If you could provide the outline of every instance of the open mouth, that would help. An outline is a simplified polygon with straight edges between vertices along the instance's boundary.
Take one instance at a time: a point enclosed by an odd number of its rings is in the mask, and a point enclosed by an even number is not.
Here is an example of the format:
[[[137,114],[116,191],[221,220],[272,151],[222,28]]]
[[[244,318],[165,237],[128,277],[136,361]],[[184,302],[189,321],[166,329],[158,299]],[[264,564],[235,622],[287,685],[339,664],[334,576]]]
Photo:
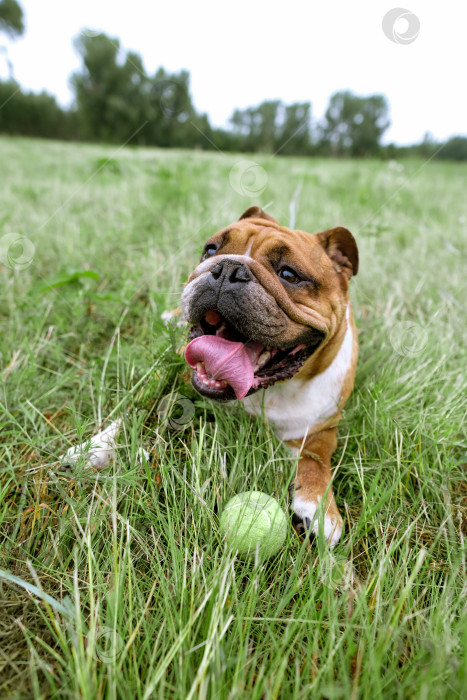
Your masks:
[[[290,348],[270,347],[249,339],[243,335],[216,310],[209,310],[203,316],[199,324],[191,327],[189,336],[191,340],[185,351],[185,358],[193,369],[192,384],[198,392],[213,399],[222,400],[242,399],[260,389],[269,387],[277,381],[289,379],[295,375],[322,341],[323,337],[310,347],[302,343]]]

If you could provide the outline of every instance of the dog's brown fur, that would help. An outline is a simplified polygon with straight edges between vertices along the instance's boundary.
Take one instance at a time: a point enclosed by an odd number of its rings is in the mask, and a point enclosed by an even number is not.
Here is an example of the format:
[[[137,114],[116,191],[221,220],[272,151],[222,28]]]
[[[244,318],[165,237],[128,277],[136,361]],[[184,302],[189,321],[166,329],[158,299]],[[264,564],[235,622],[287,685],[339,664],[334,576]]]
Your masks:
[[[325,497],[326,536],[334,545],[339,538],[342,527],[342,521],[332,493],[331,457],[337,446],[337,426],[342,409],[352,390],[358,355],[357,334],[348,296],[349,279],[358,272],[358,249],[352,234],[346,228],[338,227],[313,235],[283,227],[274,219],[257,207],[251,207],[233,224],[210,238],[206,244],[220,245],[212,261],[226,259],[247,259],[247,264],[269,300],[272,296],[288,320],[280,338],[281,344],[289,342],[307,327],[315,328],[325,333],[325,339],[292,379],[277,383],[264,391],[262,402],[253,395],[244,400],[246,409],[252,413],[258,413],[260,409],[275,423],[275,416],[279,416],[284,391],[275,387],[287,384],[287,401],[292,406],[310,398],[309,391],[313,381],[327,371],[330,376],[330,389],[334,376],[343,377],[339,385],[339,397],[333,413],[307,426],[302,434],[287,437],[287,432],[294,433],[293,421],[287,426],[285,443],[299,451],[299,461],[295,484],[295,509],[298,514],[306,512],[315,513],[320,502]],[[284,286],[275,271],[271,261],[278,253],[285,265],[306,267],[317,281],[315,290],[310,286]],[[187,285],[198,283],[203,275],[209,274],[209,261],[203,261],[190,277]],[[336,368],[343,361],[339,354],[346,338],[351,345],[345,366]],[[189,320],[190,312],[188,301],[184,312]],[[316,521],[312,529],[317,530]]]

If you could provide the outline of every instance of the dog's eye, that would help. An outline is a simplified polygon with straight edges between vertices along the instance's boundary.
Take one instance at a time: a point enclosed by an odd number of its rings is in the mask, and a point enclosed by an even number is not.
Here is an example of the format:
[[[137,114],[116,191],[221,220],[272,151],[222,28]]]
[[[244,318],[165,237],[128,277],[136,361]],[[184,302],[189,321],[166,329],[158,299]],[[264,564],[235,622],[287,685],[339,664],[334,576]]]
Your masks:
[[[215,254],[218,247],[214,244],[210,244],[205,247],[202,257],[202,261],[206,260],[209,257]]]
[[[278,277],[292,284],[298,284],[301,280],[300,276],[291,268],[286,266],[280,269],[278,273]]]

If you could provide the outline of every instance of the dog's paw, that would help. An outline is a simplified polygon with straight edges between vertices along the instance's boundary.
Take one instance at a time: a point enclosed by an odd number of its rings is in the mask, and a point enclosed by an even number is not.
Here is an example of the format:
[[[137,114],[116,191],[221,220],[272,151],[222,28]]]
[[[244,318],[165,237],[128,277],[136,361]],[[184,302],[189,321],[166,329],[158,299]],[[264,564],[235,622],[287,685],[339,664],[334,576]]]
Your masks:
[[[319,519],[322,515],[319,511],[319,500],[307,500],[295,493],[293,504],[293,508],[296,519],[298,518],[299,528],[305,531],[310,530],[316,535],[318,535],[320,526]],[[343,521],[333,500],[325,512],[323,525],[324,535],[331,548],[337,544],[341,536],[343,525]]]

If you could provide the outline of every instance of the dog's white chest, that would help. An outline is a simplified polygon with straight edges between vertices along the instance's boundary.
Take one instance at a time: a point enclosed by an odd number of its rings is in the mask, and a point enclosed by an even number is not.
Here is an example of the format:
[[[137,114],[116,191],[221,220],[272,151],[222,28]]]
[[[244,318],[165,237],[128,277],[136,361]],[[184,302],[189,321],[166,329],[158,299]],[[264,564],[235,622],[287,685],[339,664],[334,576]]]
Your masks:
[[[283,440],[291,440],[303,438],[315,425],[332,416],[337,412],[342,393],[343,384],[348,371],[351,365],[353,337],[352,329],[349,323],[341,346],[334,360],[326,370],[312,379],[307,381],[297,378],[278,383],[267,389],[259,391],[243,400],[243,404],[248,413],[255,415],[264,415],[272,424],[279,438]]]

